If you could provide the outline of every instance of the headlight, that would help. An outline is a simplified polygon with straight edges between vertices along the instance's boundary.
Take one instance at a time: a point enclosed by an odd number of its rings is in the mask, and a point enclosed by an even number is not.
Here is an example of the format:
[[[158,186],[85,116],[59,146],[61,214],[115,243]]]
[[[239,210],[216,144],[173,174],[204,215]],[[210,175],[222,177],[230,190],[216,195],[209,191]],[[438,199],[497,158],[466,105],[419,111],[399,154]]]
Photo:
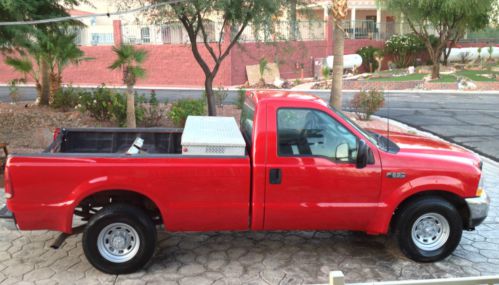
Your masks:
[[[480,178],[479,184],[476,192],[476,196],[478,197],[482,196],[485,191],[484,188],[484,181],[485,179],[483,173],[482,174]]]

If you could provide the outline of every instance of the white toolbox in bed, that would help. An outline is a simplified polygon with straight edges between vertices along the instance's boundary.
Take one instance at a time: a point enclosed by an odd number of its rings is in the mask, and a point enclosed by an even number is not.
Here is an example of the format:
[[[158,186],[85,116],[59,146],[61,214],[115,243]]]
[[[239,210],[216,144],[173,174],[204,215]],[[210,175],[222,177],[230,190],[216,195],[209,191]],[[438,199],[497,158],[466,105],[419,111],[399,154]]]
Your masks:
[[[182,150],[182,155],[209,156],[245,156],[245,151],[246,143],[234,118],[230,117],[191,116],[190,115],[187,119],[181,140]]]

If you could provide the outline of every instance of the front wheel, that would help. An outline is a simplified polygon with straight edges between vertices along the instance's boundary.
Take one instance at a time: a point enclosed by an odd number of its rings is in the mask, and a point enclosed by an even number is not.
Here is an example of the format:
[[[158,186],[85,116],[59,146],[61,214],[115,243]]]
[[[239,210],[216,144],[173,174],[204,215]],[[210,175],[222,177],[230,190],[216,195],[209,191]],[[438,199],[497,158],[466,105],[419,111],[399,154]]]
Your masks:
[[[458,245],[461,239],[463,227],[461,216],[455,207],[450,203],[443,199],[435,197],[427,197],[415,201],[403,208],[397,216],[396,225],[396,237],[401,250],[409,258],[419,262],[432,262],[442,260],[451,254]]]
[[[87,258],[92,265],[99,270],[111,274],[122,274],[131,273],[143,267],[150,259],[154,253],[156,238],[156,229],[154,224],[150,217],[139,208],[123,204],[117,204],[106,207],[93,216],[86,227],[83,236],[83,249]]]

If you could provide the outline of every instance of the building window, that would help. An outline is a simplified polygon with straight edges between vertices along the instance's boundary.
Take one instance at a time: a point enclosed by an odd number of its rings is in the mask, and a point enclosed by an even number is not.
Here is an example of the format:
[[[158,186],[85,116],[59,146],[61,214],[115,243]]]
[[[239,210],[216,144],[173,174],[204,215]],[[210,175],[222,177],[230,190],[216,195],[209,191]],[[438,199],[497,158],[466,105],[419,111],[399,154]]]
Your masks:
[[[144,43],[150,43],[150,31],[149,27],[142,27],[140,31],[141,37],[141,42]]]
[[[161,27],[161,33],[162,41],[163,43],[176,44],[183,43],[183,30],[182,28],[179,24],[173,23],[169,24],[167,24]]]
[[[94,45],[106,45],[113,44],[114,42],[114,37],[112,33],[92,33],[91,36],[91,44]]]

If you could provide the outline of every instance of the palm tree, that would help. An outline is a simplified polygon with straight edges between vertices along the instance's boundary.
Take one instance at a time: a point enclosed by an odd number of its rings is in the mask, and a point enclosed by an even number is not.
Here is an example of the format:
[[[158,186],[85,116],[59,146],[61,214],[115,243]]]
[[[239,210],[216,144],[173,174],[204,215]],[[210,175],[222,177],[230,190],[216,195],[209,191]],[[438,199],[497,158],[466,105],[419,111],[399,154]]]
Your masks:
[[[345,32],[342,25],[342,21],[346,19],[347,11],[348,11],[347,0],[332,0],[332,15],[334,24],[333,39],[333,54],[334,58],[333,63],[333,76],[331,92],[330,99],[330,104],[339,110],[341,109],[342,99],[343,61]]]
[[[132,128],[136,127],[135,107],[134,88],[137,78],[145,77],[145,69],[141,66],[144,62],[147,56],[147,51],[141,49],[137,49],[131,45],[123,44],[119,47],[113,47],[113,51],[117,56],[117,58],[108,68],[112,70],[121,69],[123,72],[123,82],[127,87],[127,127]]]
[[[23,42],[22,47],[18,56],[6,56],[5,63],[22,74],[24,81],[26,81],[27,77],[31,76],[35,82],[39,100],[41,105],[48,105],[56,92],[61,86],[63,70],[70,64],[77,64],[84,60],[90,60],[84,56],[84,52],[77,47],[74,41],[77,35],[72,31],[66,28],[55,28],[43,32],[39,31],[34,33],[34,37]]]
[[[83,61],[93,60],[93,58],[85,57],[83,51],[79,49],[75,42],[77,34],[73,32],[65,32],[60,34],[52,40],[53,44],[53,48],[52,57],[53,59],[52,64],[50,67],[50,83],[51,81],[50,92],[52,97],[60,89],[62,82],[62,74],[65,68],[70,65],[77,65]]]

